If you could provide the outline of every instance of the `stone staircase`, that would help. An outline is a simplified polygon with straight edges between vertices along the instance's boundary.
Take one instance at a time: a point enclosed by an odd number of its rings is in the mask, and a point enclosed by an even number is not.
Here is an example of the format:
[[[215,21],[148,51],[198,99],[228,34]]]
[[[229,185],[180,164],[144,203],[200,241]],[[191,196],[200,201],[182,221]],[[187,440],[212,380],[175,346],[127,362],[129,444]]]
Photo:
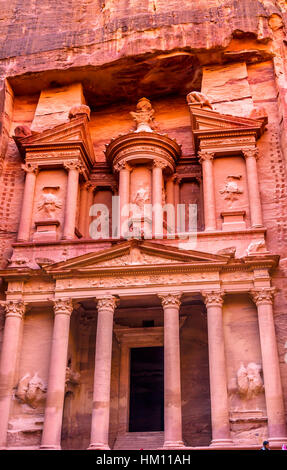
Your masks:
[[[141,449],[146,450],[154,450],[162,447],[164,443],[164,432],[130,432],[118,436],[116,440],[114,445],[113,450],[137,450]]]

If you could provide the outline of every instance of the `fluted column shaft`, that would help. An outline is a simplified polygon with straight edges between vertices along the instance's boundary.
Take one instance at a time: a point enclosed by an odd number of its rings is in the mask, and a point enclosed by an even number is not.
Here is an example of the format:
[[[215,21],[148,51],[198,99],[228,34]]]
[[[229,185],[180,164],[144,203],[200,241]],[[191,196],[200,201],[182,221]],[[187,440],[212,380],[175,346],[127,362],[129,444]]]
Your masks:
[[[202,165],[203,179],[204,208],[205,227],[205,231],[212,231],[216,230],[216,208],[215,197],[214,182],[213,165],[214,153],[205,151],[200,151],[198,154]]]
[[[207,310],[208,336],[209,362],[210,395],[211,401],[212,445],[229,445],[233,443],[230,437],[229,412],[227,386],[226,367],[222,310],[223,302],[223,294],[219,291],[211,291],[209,292],[203,292],[203,295]]]
[[[37,173],[38,173],[38,165],[30,163],[26,164],[22,166],[26,173],[25,183],[20,221],[18,232],[18,241],[29,241],[31,227],[33,208],[35,190]]]
[[[0,367],[0,449],[6,447],[8,424],[15,377],[15,372],[20,342],[21,326],[25,312],[25,304],[21,301],[16,300],[14,301],[8,301],[4,303],[6,312],[6,317],[4,331]]]
[[[127,162],[123,161],[118,164],[115,168],[119,173],[119,183],[120,211],[119,215],[120,233],[120,237],[126,237],[127,223],[129,216],[130,192],[130,178],[131,168]]]
[[[66,162],[64,165],[68,172],[68,176],[66,193],[65,214],[64,226],[63,237],[65,239],[75,239],[75,232],[77,209],[78,194],[79,180],[79,174],[82,169],[81,164],[76,160],[74,161]]]
[[[89,210],[88,205],[88,201],[89,191],[91,184],[90,182],[86,182],[82,185],[81,192],[80,204],[79,223],[79,230],[81,234],[82,234],[84,238],[88,235],[87,228],[87,218],[89,217],[88,210]]]
[[[164,312],[164,433],[165,435],[164,448],[176,448],[184,446],[182,438],[182,420],[181,397],[180,351],[179,324],[180,293],[173,293],[169,294],[159,294],[162,304]]]
[[[249,199],[250,206],[251,226],[254,227],[260,227],[263,225],[262,218],[262,214],[261,201],[259,187],[257,167],[258,150],[255,146],[254,148],[244,150],[243,153],[245,157],[246,162],[247,180]]]
[[[163,179],[163,170],[166,166],[165,162],[157,159],[153,161],[152,174],[152,195],[153,217],[153,236],[155,237],[159,236],[160,238],[163,233],[163,220],[162,201]]]
[[[49,371],[47,396],[45,409],[44,426],[42,436],[41,449],[61,449],[61,435],[63,411],[65,391],[65,384],[69,336],[70,318],[73,310],[72,299],[57,299],[54,303],[54,322]]]
[[[286,443],[287,439],[285,416],[283,396],[276,336],[273,317],[273,300],[275,288],[262,288],[252,291],[252,297],[257,306],[260,338],[263,371],[266,403],[268,423],[269,438],[270,442],[281,447],[282,443]]]
[[[94,381],[93,406],[92,414],[91,439],[89,449],[94,450],[98,449],[109,450],[109,442],[108,444],[109,430],[110,398],[111,374],[112,344],[113,326],[113,321],[114,311],[118,300],[112,296],[108,296],[98,300],[98,314],[95,358]]]

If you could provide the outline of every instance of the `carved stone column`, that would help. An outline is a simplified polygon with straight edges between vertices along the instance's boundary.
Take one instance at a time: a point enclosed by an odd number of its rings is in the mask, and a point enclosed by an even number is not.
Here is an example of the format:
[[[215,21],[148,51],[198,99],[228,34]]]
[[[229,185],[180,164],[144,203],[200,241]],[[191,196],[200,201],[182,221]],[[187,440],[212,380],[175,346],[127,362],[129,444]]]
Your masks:
[[[88,187],[87,205],[86,220],[86,226],[85,233],[88,238],[90,238],[90,227],[91,221],[90,210],[92,206],[94,203],[94,198],[95,194],[96,186],[92,184],[91,183]]]
[[[68,170],[68,177],[66,194],[65,211],[65,216],[63,236],[64,239],[74,239],[75,235],[75,231],[77,208],[78,193],[79,179],[79,174],[82,169],[82,165],[76,160],[72,160],[64,163],[64,167]]]
[[[0,445],[0,449],[5,448],[7,439],[7,433],[11,401],[15,377],[15,372],[18,354],[18,350],[20,342],[21,328],[25,312],[25,305],[23,301],[11,300],[2,303],[5,305],[6,314],[0,366]]]
[[[262,227],[263,224],[262,219],[262,212],[260,195],[258,179],[257,167],[258,149],[255,147],[248,149],[244,149],[243,152],[246,162],[247,180],[249,199],[250,207],[251,223],[252,227]]]
[[[163,221],[162,200],[163,178],[163,170],[166,166],[166,163],[158,159],[153,160],[152,177],[152,195],[153,217],[153,236],[156,237],[158,236],[162,238],[161,236],[163,233]]]
[[[227,386],[226,368],[224,339],[222,311],[223,301],[223,293],[219,291],[202,292],[207,310],[208,336],[209,360],[209,371],[210,387],[211,409],[212,433],[212,439],[211,446],[233,445],[230,436],[229,412]]]
[[[273,316],[273,301],[275,290],[274,288],[260,288],[252,291],[251,296],[257,307],[262,359],[264,381],[268,423],[269,440],[272,445],[281,447],[282,443],[286,443],[287,439],[284,406],[281,379],[277,345]]]
[[[111,372],[113,321],[114,311],[118,300],[113,296],[107,296],[99,299],[97,304],[98,312],[95,359],[94,382],[93,407],[92,416],[91,437],[90,450],[110,450],[108,442],[109,430],[110,398]]]
[[[73,309],[72,299],[56,299],[54,302],[54,322],[49,372],[47,396],[45,410],[44,426],[42,436],[41,449],[61,449],[61,434],[63,411],[65,388],[65,382],[67,362],[67,358],[69,335],[70,319]]]
[[[25,183],[20,221],[18,232],[18,241],[29,241],[30,235],[33,208],[35,189],[36,182],[36,178],[38,171],[38,165],[33,163],[27,163],[22,166],[26,173]]]
[[[199,151],[198,153],[201,165],[202,163],[203,181],[204,207],[205,231],[212,231],[216,230],[216,211],[214,183],[213,165],[214,153],[206,151]]]
[[[120,228],[120,236],[125,237],[125,232],[127,228],[126,224],[129,216],[130,192],[130,173],[132,169],[126,161],[122,161],[115,166],[115,170],[119,172],[119,186],[120,208],[119,220]]]
[[[86,182],[82,185],[81,190],[80,206],[79,221],[79,230],[81,234],[82,234],[84,238],[89,235],[88,234],[87,230],[86,232],[87,226],[87,219],[89,216],[89,212],[88,214],[89,209],[88,205],[89,191],[91,184],[90,182]]]
[[[181,397],[180,353],[179,324],[180,293],[173,293],[169,294],[158,294],[161,300],[164,312],[164,429],[165,437],[164,448],[177,448],[184,447],[182,436],[182,420]]]
[[[176,233],[180,232],[180,221],[179,212],[178,208],[180,203],[180,179],[177,174],[173,176],[174,188],[174,197],[175,217],[175,231]]]

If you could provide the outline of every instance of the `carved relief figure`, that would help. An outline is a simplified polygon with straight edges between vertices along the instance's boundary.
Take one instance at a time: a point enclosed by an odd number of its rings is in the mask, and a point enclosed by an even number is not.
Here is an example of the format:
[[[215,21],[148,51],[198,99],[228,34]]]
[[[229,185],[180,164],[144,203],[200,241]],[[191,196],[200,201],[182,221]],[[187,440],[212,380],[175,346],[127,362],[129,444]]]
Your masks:
[[[137,205],[142,213],[143,213],[144,207],[144,205],[150,202],[150,197],[148,189],[143,188],[139,188],[137,191],[135,196],[131,203],[133,203]]]
[[[147,132],[151,132],[156,127],[154,119],[154,115],[155,111],[152,107],[151,102],[146,98],[142,98],[137,102],[136,112],[129,112],[134,119],[137,125],[137,128],[135,132],[140,132],[144,131]]]
[[[213,108],[209,100],[206,95],[200,92],[194,91],[192,92],[190,92],[187,96],[187,103],[191,105],[200,105],[201,108],[207,107],[208,108],[212,110],[213,110]]]
[[[226,179],[224,188],[219,191],[220,193],[224,195],[224,199],[228,201],[232,202],[238,199],[238,195],[243,193],[243,191],[238,185],[238,180],[241,180],[242,176],[243,175],[228,175]]]
[[[55,212],[62,207],[62,203],[56,195],[55,193],[60,188],[56,187],[55,188],[51,187],[45,187],[47,188],[43,188],[43,194],[41,200],[38,205],[38,211],[42,211],[46,214],[49,219],[51,218],[51,219],[55,217]]]
[[[241,397],[248,399],[252,398],[262,392],[263,392],[264,388],[263,381],[260,373],[262,369],[261,366],[255,363],[249,363],[246,368],[242,363],[237,372],[237,382],[238,392]]]
[[[32,408],[36,408],[43,403],[47,389],[44,383],[40,377],[39,377],[37,371],[32,377],[29,373],[22,377],[22,379],[20,380],[15,393],[15,397],[19,399],[23,403],[27,404]]]
[[[251,242],[246,250],[246,255],[254,254],[260,252],[267,252],[265,240],[260,240],[258,241]]]

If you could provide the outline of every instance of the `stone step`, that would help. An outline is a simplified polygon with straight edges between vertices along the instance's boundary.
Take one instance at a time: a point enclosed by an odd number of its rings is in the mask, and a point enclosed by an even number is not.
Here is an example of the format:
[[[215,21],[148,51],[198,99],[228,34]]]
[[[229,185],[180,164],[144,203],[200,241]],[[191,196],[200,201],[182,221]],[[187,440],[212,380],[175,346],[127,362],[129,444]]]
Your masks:
[[[116,450],[137,450],[141,449],[148,450],[154,450],[159,448],[163,446],[164,442],[164,432],[132,432],[123,434],[118,436],[115,442],[113,449]]]

